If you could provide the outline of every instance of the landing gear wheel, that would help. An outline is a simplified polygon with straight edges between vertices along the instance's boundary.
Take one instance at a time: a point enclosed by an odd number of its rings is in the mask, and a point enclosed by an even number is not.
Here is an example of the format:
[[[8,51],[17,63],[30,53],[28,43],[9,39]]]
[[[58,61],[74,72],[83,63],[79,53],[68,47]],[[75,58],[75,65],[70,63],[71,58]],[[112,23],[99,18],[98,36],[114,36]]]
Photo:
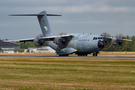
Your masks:
[[[93,57],[98,55],[98,52],[94,52],[93,55]]]
[[[61,57],[64,55],[59,55]]]
[[[69,56],[69,54],[65,54],[67,55],[58,55],[61,56]]]
[[[78,54],[78,56],[87,56],[87,54]]]
[[[95,55],[95,53],[93,53],[93,58]]]

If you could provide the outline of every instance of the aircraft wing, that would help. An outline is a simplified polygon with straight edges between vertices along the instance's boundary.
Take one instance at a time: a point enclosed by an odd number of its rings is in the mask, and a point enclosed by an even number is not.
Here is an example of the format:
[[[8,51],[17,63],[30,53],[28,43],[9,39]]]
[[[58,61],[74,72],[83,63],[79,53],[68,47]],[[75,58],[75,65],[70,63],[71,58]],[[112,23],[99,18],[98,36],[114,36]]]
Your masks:
[[[133,40],[127,39],[120,39],[123,41],[131,41]]]
[[[11,40],[6,41],[8,42],[20,42],[33,41],[35,39],[33,38],[27,38],[25,39],[21,39]]]
[[[60,38],[69,37],[73,37],[73,35],[66,34],[68,35],[64,35],[52,36],[46,36],[48,37],[44,36],[38,39],[48,41],[52,41],[56,38],[59,37],[57,38],[62,37]],[[26,38],[25,39],[21,39],[11,40],[6,41],[8,42],[26,42],[33,41],[35,39],[33,38]]]
[[[53,36],[43,37],[39,39],[44,40],[50,40],[51,41],[55,39],[56,38],[62,37],[60,38],[68,37],[72,37],[72,35],[70,35],[66,34],[68,35],[63,35]]]
[[[110,40],[117,40],[116,38],[110,37],[105,37],[105,39]],[[127,39],[120,39],[118,40],[126,41],[131,41],[133,40]]]
[[[114,38],[112,37],[104,37],[104,39],[112,40]]]

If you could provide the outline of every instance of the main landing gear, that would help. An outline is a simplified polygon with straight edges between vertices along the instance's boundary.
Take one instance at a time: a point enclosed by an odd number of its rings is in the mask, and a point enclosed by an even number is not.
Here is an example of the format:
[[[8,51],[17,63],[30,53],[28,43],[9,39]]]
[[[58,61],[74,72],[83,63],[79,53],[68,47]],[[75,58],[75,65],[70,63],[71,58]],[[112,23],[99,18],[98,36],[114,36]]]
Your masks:
[[[78,54],[78,56],[87,56],[87,54]]]
[[[93,57],[98,55],[99,52],[93,52]],[[78,56],[87,56],[87,54],[78,54]],[[64,54],[66,55],[58,55],[61,56],[69,56],[69,54]]]
[[[58,55],[61,56],[69,56],[69,54],[65,54],[67,55]]]

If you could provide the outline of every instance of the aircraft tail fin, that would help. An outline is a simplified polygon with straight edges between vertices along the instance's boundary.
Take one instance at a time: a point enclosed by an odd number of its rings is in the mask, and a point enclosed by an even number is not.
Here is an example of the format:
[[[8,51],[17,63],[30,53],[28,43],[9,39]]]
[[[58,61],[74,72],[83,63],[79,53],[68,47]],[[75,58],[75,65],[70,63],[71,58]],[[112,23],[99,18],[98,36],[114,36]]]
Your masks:
[[[44,36],[48,36],[52,34],[51,31],[47,17],[48,16],[60,16],[62,15],[51,14],[47,14],[47,12],[45,11],[43,11],[38,14],[14,14],[9,16],[37,16],[38,18],[39,23],[43,34]]]

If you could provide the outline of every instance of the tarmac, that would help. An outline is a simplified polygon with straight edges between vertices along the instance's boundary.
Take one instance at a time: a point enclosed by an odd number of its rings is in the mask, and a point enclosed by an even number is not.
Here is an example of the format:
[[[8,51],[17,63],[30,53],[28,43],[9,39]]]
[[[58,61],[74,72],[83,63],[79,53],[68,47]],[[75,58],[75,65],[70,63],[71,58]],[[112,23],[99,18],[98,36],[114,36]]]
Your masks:
[[[25,57],[36,58],[103,58],[108,59],[106,58],[111,59],[135,59],[135,57],[130,57],[116,56],[99,56],[95,57],[91,56],[60,56],[62,57],[58,56],[17,56],[19,55],[15,56],[12,56],[8,55],[10,56],[6,55],[7,56],[3,55],[4,56],[1,55],[0,57],[17,57],[21,58]]]

